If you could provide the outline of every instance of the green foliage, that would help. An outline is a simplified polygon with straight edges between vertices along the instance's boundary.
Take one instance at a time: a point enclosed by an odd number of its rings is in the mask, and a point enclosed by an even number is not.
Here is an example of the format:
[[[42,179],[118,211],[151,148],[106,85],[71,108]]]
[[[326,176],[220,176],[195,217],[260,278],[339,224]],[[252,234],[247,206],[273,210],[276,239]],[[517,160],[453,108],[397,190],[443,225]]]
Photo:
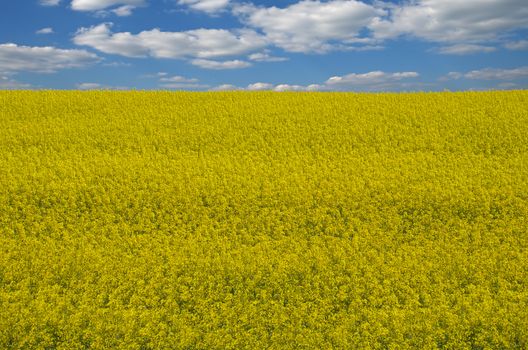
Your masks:
[[[520,349],[528,347],[528,91],[507,92],[400,94],[294,93],[42,92],[0,92],[0,348],[7,349],[331,349]]]

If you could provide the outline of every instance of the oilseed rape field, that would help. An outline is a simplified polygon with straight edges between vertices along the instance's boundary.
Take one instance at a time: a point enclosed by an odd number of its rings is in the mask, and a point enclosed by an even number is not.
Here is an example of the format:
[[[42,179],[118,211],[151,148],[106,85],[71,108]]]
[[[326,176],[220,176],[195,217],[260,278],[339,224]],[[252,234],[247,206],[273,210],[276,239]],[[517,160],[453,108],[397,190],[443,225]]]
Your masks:
[[[144,92],[0,91],[0,349],[528,349],[528,91],[390,94],[234,92]]]

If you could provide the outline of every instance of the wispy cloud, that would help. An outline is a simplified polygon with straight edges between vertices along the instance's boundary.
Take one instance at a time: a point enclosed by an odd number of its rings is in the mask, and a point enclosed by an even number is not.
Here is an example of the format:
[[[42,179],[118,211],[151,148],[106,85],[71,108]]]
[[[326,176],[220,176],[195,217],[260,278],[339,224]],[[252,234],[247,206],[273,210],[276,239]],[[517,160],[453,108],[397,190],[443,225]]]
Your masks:
[[[505,47],[506,48],[510,50],[528,50],[528,40],[519,40],[521,41],[516,41],[508,42],[504,45]]]
[[[49,34],[53,34],[54,32],[53,28],[49,27],[45,27],[47,28],[43,28],[36,31],[36,34],[42,34],[40,35]]]
[[[161,83],[160,88],[164,89],[179,90],[201,90],[206,89],[210,87],[211,86],[206,84],[192,83],[165,83],[167,84],[162,84]]]
[[[178,0],[178,4],[186,6],[193,10],[197,11],[201,11],[210,14],[215,14],[227,8],[230,2],[229,0]]]
[[[32,89],[33,87],[31,84],[23,83],[6,76],[0,76],[0,90],[11,90],[28,89]]]
[[[39,1],[40,5],[45,6],[58,6],[60,4],[61,0],[41,0]]]
[[[160,80],[161,82],[170,83],[194,83],[198,82],[198,79],[194,78],[188,78],[181,76],[166,76],[166,74],[162,74]]]
[[[528,78],[528,66],[519,67],[511,69],[495,68],[486,68],[477,70],[473,70],[465,73],[457,72],[450,72],[445,76],[440,78],[441,81],[465,79],[476,80],[487,80],[508,81],[521,79]]]
[[[251,66],[250,62],[239,60],[219,61],[203,59],[195,59],[190,62],[194,65],[206,69],[216,70],[235,69],[246,68]]]
[[[493,52],[497,50],[495,47],[491,46],[480,45],[474,44],[456,44],[458,45],[445,46],[437,49],[437,53],[448,55],[467,55],[481,53],[488,53]]]
[[[401,86],[399,82],[403,80],[413,79],[419,77],[418,72],[403,72],[389,73],[381,71],[373,71],[366,73],[353,73],[342,76],[334,76],[328,79],[325,83],[326,86],[333,89],[346,90],[352,89],[353,90],[389,90]]]
[[[125,16],[130,15],[135,8],[148,5],[146,0],[72,0],[71,3],[71,9],[78,11],[100,11],[113,8],[113,12],[121,16]]]
[[[77,89],[82,90],[127,90],[131,89],[129,87],[117,86],[113,86],[104,84],[96,83],[92,83],[86,82],[88,83],[80,83],[76,85]]]
[[[480,70],[475,70],[468,72],[463,76],[468,79],[483,80],[515,80],[524,78],[528,78],[528,66],[521,67],[512,69],[504,69],[488,68]]]
[[[286,57],[278,57],[270,55],[268,52],[258,52],[260,53],[255,53],[248,56],[248,59],[252,61],[261,62],[281,62],[286,61],[289,59]]]

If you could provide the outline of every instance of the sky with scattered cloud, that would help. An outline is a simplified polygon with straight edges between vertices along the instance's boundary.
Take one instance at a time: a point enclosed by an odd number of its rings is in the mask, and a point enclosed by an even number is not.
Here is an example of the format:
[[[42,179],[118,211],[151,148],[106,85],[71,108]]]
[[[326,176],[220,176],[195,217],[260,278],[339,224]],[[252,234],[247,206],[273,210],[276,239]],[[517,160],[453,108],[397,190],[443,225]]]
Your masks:
[[[528,89],[528,0],[281,0],[21,0],[0,3],[0,89],[125,89],[293,91],[426,91],[486,89]]]

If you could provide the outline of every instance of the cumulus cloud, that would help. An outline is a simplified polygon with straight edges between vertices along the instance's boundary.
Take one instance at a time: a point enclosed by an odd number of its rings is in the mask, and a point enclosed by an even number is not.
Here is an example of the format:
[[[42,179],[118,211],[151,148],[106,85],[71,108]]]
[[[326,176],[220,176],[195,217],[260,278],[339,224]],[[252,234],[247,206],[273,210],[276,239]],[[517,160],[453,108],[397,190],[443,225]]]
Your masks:
[[[323,53],[333,50],[363,51],[383,49],[384,40],[406,35],[441,44],[434,52],[447,55],[465,55],[492,52],[501,47],[513,50],[522,50],[528,46],[527,40],[505,43],[508,33],[528,27],[528,3],[524,0],[407,0],[398,2],[346,0],[303,0],[285,7],[264,7],[251,4],[233,4],[228,0],[178,0],[179,4],[204,12],[215,13],[229,7],[246,27],[241,29],[198,29],[183,31],[163,31],[157,28],[136,33],[112,31],[112,23],[107,23],[79,29],[74,38],[75,44],[88,46],[105,53],[131,57],[150,57],[188,60],[191,64],[208,69],[231,69],[248,67],[253,62],[281,62],[289,58],[270,55],[272,46],[279,47],[289,52],[310,53]],[[122,16],[129,15],[135,7],[146,5],[147,0],[72,0],[72,8],[85,11],[110,11]]]
[[[255,91],[266,90],[270,90],[274,88],[273,84],[267,83],[266,83],[259,82],[255,83],[248,85],[247,90]]]
[[[334,0],[327,1],[311,0],[303,0],[286,7],[265,7],[249,4],[235,5],[232,12],[246,24],[263,32],[271,43],[290,52],[314,52],[323,53],[333,49],[354,50],[382,49],[381,43],[385,40],[407,35],[428,41],[449,44],[439,49],[439,53],[460,55],[495,51],[496,47],[481,44],[491,41],[503,41],[509,33],[528,28],[528,3],[524,0],[410,0],[396,2],[382,1]],[[512,43],[508,45],[513,49],[518,46]],[[520,43],[519,47],[525,47],[525,43]]]
[[[385,14],[385,10],[376,8],[361,1],[349,0],[334,0],[326,2],[307,0],[303,0],[286,8],[271,7],[267,8],[257,7],[253,5],[244,5],[235,7],[234,13],[242,18],[245,23],[264,32],[269,40],[274,44],[288,51],[295,52],[324,52],[341,46],[345,46],[355,43],[364,43],[369,38],[361,38],[360,31],[372,23],[374,19]]]
[[[496,51],[496,47],[473,44],[457,44],[455,45],[447,46],[439,48],[437,52],[441,54],[452,55],[467,55],[479,53],[487,53]]]
[[[326,1],[312,0],[303,0],[287,7],[262,7],[249,4],[235,5],[233,11],[245,24],[263,32],[272,44],[292,52],[314,52],[323,53],[332,49],[355,50],[381,49],[383,41],[405,35],[422,39],[427,41],[451,44],[439,49],[439,53],[460,55],[495,51],[496,47],[481,44],[491,41],[504,41],[509,33],[528,28],[528,2],[523,0],[405,0],[397,2],[381,1],[335,0]]]
[[[218,70],[246,68],[251,66],[251,63],[245,61],[239,60],[219,61],[203,59],[195,59],[190,62],[194,65],[206,69]]]
[[[180,0],[177,2],[181,5],[185,5],[194,10],[198,11],[202,11],[207,13],[212,14],[216,13],[226,8],[229,4],[229,0]]]
[[[528,28],[528,2],[524,0],[414,0],[395,6],[389,6],[390,15],[386,18],[377,17],[369,28],[374,31],[376,37],[382,39],[392,38],[402,35],[409,35],[431,41],[440,42],[476,42],[497,39],[507,33],[517,29]]]
[[[197,58],[197,66],[205,66],[209,64],[203,59],[231,56],[244,54],[261,49],[266,45],[265,39],[255,31],[246,29],[232,31],[221,29],[200,29],[178,32],[165,32],[155,29],[134,34],[127,32],[111,33],[111,23],[106,23],[78,30],[73,41],[78,45],[89,46],[107,54],[113,54],[131,57],[147,57],[181,59]]]
[[[54,32],[53,28],[49,27],[45,28],[43,28],[39,30],[36,31],[36,34],[53,34]]]
[[[60,49],[53,47],[39,47],[21,46],[11,43],[6,44],[0,44],[0,72],[7,72],[28,71],[45,73],[49,73],[63,69],[84,67],[99,62],[101,59],[96,55],[85,50],[69,49]]]

